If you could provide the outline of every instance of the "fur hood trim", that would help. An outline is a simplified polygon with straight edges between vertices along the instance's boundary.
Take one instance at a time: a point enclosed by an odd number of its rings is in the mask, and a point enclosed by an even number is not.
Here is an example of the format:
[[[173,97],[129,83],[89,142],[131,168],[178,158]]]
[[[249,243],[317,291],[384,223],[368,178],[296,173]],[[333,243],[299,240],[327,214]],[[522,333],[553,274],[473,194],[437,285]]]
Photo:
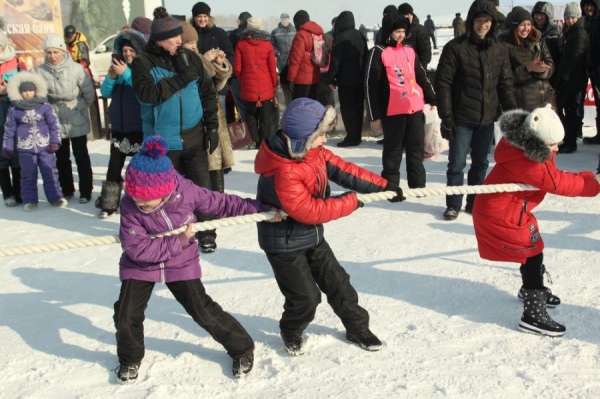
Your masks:
[[[41,98],[46,98],[48,94],[48,88],[47,84],[45,80],[42,76],[32,72],[23,71],[16,74],[10,79],[7,88],[7,95],[11,101],[23,101],[24,99],[21,94],[19,88],[22,83],[27,82],[31,82],[35,85],[36,89],[36,97]]]
[[[140,32],[136,30],[132,29],[126,29],[118,32],[116,37],[115,42],[113,53],[118,54],[122,57],[122,40],[125,39],[130,40],[132,44],[138,55],[142,54],[147,43],[145,36]]]
[[[551,157],[552,153],[550,149],[528,126],[523,123],[530,113],[521,109],[509,111],[504,113],[499,120],[499,125],[502,132],[507,141],[515,147],[523,151],[526,156],[533,161],[539,163],[543,163]]]
[[[239,38],[241,40],[247,39],[251,39],[263,41],[270,41],[270,36],[269,32],[263,30],[253,29],[248,28],[240,33]]]
[[[334,130],[337,124],[337,114],[335,110],[332,106],[328,105],[324,116],[314,132],[309,136],[304,147],[303,151],[300,153],[295,153],[292,151],[290,138],[282,131],[283,138],[285,136],[288,152],[292,159],[300,159],[304,158],[307,153],[315,140],[321,135],[329,132]]]

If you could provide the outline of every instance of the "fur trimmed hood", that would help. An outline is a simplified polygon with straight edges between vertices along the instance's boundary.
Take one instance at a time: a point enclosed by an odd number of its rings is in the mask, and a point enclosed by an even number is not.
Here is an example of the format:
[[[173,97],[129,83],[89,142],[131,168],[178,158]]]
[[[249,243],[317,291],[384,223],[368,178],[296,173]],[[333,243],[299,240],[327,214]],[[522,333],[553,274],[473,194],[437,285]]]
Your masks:
[[[263,30],[253,29],[247,28],[239,34],[239,40],[250,39],[252,39],[262,41],[270,41],[270,36],[269,32]]]
[[[506,112],[499,118],[499,126],[506,140],[515,147],[523,151],[526,157],[537,163],[542,163],[549,159],[552,155],[550,148],[533,132],[529,126],[524,123],[526,118],[530,113],[520,109]]]
[[[147,43],[147,41],[143,33],[133,29],[126,29],[118,32],[115,39],[115,43],[113,53],[122,56],[122,43],[124,39],[129,40],[132,44],[138,55],[142,54]]]
[[[297,131],[297,123],[300,122],[305,130],[310,124],[311,115],[305,114],[295,118],[289,114],[284,113],[281,124],[282,128],[282,134],[286,141],[289,154],[292,159],[301,159],[305,157],[315,139],[322,135],[334,130],[337,123],[337,114],[334,107],[328,105],[325,109],[324,115],[313,132],[305,136],[305,133]],[[299,108],[303,108],[302,113],[313,111],[309,107],[301,105]],[[286,117],[290,115],[290,120]],[[290,103],[290,109],[293,103]]]
[[[31,82],[35,85],[36,89],[36,98],[47,98],[48,94],[48,87],[46,82],[44,78],[38,74],[31,72],[23,71],[14,75],[10,80],[7,87],[7,94],[10,100],[14,102],[17,101],[23,101],[24,99],[21,94],[19,88],[22,83],[27,82]]]

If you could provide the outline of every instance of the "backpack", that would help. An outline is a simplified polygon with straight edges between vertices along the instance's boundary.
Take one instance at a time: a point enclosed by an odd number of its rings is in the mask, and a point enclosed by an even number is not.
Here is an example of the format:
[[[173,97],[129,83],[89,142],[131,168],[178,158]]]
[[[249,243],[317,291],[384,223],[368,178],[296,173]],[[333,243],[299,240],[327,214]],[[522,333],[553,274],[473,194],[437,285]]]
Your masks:
[[[322,35],[316,35],[311,33],[313,41],[313,49],[310,53],[310,57],[312,62],[317,66],[321,68],[328,67],[329,63],[330,54],[329,56],[329,50],[324,39]]]

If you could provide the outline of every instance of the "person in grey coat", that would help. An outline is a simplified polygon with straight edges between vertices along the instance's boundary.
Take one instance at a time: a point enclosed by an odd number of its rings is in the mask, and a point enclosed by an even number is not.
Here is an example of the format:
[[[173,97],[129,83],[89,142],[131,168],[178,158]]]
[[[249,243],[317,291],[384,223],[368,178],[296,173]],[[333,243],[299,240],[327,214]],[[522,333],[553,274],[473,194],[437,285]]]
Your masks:
[[[59,180],[64,197],[68,200],[73,197],[75,190],[70,153],[72,145],[79,178],[80,204],[88,203],[91,199],[93,176],[90,158],[87,147],[87,134],[91,131],[88,109],[95,97],[95,90],[92,82],[82,66],[74,62],[68,52],[63,38],[55,34],[50,34],[44,39],[43,48],[45,55],[45,62],[37,68],[37,72],[44,78],[48,85],[48,101],[53,107],[58,116],[62,143],[56,154]]]
[[[464,22],[462,18],[461,17],[461,13],[456,13],[454,18],[452,22],[452,26],[454,30],[454,38],[461,36],[463,32],[462,31]]]
[[[280,86],[284,95],[285,105],[289,104],[292,100],[292,93],[289,87],[289,83],[287,80],[288,58],[292,42],[296,33],[294,25],[290,23],[290,16],[286,13],[282,13],[280,16],[280,22],[276,28],[271,33],[271,42],[275,51],[277,65],[277,69],[280,75]]]

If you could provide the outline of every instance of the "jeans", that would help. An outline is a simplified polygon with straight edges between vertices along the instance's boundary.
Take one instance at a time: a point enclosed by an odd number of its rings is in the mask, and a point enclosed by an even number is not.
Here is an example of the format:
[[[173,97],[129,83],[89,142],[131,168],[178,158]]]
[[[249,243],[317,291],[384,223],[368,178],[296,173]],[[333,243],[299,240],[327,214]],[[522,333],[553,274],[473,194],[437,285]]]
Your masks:
[[[454,137],[450,142],[449,159],[447,171],[447,186],[462,186],[464,183],[464,170],[466,166],[466,158],[470,151],[471,158],[471,166],[468,172],[468,185],[481,185],[485,179],[489,164],[488,157],[494,135],[494,123],[482,125],[456,125],[454,131]],[[463,195],[446,195],[446,206],[460,208],[462,205]],[[475,198],[474,194],[467,195],[467,205],[472,205]]]

